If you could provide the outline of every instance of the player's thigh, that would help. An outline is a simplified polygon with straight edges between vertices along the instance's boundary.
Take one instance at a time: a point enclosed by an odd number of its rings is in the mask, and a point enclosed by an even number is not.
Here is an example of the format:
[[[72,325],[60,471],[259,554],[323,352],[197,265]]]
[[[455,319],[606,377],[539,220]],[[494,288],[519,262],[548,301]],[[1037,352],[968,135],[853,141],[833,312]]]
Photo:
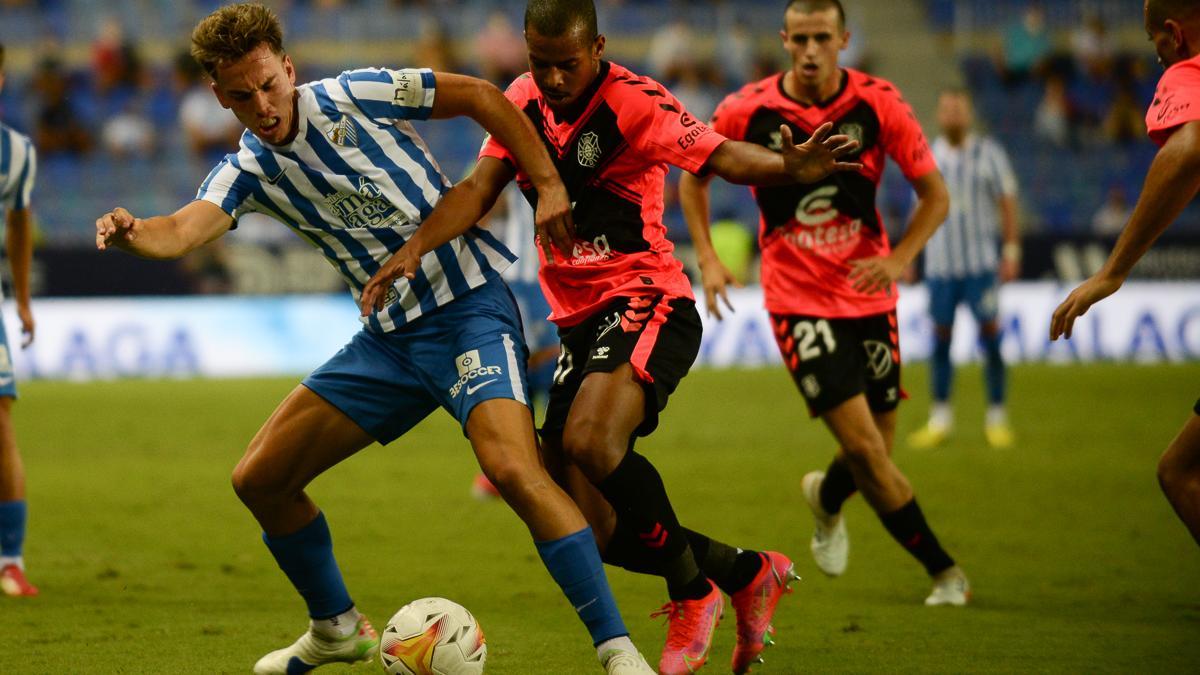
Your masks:
[[[957,306],[961,298],[962,282],[958,279],[933,277],[926,280],[926,287],[929,298],[928,311],[940,337],[948,337],[952,330]]]
[[[968,306],[973,316],[981,327],[987,324],[995,325],[999,311],[999,285],[995,273],[984,273],[969,277],[963,281],[964,300]]]
[[[871,411],[865,395],[859,394],[821,413],[820,418],[837,441],[843,456],[856,460],[871,460],[879,458],[887,454],[885,439],[876,422],[876,414]]]
[[[638,380],[631,364],[624,363],[611,372],[596,371],[585,375],[570,409],[564,431],[564,444],[568,447],[579,442],[577,437],[584,436],[594,442],[585,444],[595,445],[599,444],[625,446],[645,419],[646,393],[643,383]]]
[[[322,472],[370,444],[374,439],[347,415],[304,385],[299,385],[283,400],[256,434],[235,470],[235,482],[240,492],[266,490],[292,491],[301,489]]]
[[[503,481],[509,474],[545,473],[539,457],[531,413],[529,407],[511,399],[496,398],[481,402],[472,409],[466,424],[466,432],[481,468],[490,479]]]

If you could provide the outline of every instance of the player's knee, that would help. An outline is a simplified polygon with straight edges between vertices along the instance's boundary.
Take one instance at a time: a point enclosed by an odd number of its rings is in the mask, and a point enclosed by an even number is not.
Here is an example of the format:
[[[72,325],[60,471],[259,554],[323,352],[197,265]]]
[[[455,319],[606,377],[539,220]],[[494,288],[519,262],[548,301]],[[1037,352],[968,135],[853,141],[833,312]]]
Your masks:
[[[288,493],[287,477],[269,470],[259,462],[254,461],[250,456],[242,460],[233,470],[231,478],[232,487],[239,498],[247,504],[269,500]]]
[[[857,464],[869,465],[888,457],[887,449],[883,439],[879,434],[861,433],[843,439],[842,447],[843,455],[847,461]]]
[[[935,340],[939,343],[949,344],[951,342],[953,333],[953,326],[936,325],[934,329]]]
[[[606,476],[616,467],[628,446],[628,440],[621,440],[614,437],[611,430],[604,424],[598,421],[594,423],[586,422],[570,424],[563,434],[562,447],[564,455],[577,466],[594,482]]]
[[[498,459],[488,461],[482,468],[486,476],[506,499],[516,498],[520,499],[550,484],[550,480],[547,473],[538,465],[511,455],[506,455]]]
[[[1200,482],[1200,476],[1190,476],[1185,463],[1180,461],[1178,450],[1175,446],[1171,446],[1160,458],[1157,467],[1157,477],[1162,490],[1169,495],[1176,493],[1187,485],[1190,478],[1192,482]]]

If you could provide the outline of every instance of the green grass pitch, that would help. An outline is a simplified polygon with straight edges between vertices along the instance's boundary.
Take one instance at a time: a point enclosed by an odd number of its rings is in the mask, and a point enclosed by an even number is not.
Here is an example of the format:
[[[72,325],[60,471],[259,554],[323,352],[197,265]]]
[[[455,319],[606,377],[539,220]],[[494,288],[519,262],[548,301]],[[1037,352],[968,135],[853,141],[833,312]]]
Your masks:
[[[638,445],[660,468],[683,523],[737,545],[780,549],[793,557],[804,580],[782,603],[775,621],[778,640],[757,673],[843,672],[1194,673],[1200,660],[1200,553],[1159,492],[1154,475],[1155,460],[1188,415],[1200,388],[1200,365],[1178,366],[1024,366],[1013,369],[1011,413],[1019,436],[1017,448],[995,452],[984,445],[979,371],[964,368],[957,383],[958,434],[944,449],[920,452],[899,445],[896,454],[936,532],[971,576],[975,603],[967,609],[924,608],[928,583],[919,567],[893,543],[859,497],[846,506],[852,545],[849,571],[836,581],[822,577],[807,552],[811,521],[798,490],[802,473],[827,464],[832,447],[826,430],[805,415],[801,400],[782,370],[697,372],[685,380],[654,437]],[[291,642],[305,628],[304,608],[260,542],[258,529],[229,487],[229,473],[253,433],[294,380],[130,381],[97,384],[25,383],[14,416],[27,468],[30,518],[26,557],[38,599],[0,598],[0,673],[245,673],[262,653]],[[339,559],[353,596],[378,627],[405,601],[430,594],[450,597],[474,611],[488,635],[490,674],[600,673],[585,632],[544,571],[522,525],[501,503],[480,503],[467,496],[474,461],[455,424],[441,412],[389,448],[372,447],[317,480],[310,491],[329,516]],[[609,568],[609,575],[634,638],[652,663],[657,661],[665,629],[647,615],[665,600],[661,581]],[[905,375],[914,400],[902,407],[899,438],[922,422],[927,398],[924,368],[916,366]],[[719,630],[707,672],[726,672],[734,639],[731,611]],[[328,672],[377,672],[377,665],[362,665]]]

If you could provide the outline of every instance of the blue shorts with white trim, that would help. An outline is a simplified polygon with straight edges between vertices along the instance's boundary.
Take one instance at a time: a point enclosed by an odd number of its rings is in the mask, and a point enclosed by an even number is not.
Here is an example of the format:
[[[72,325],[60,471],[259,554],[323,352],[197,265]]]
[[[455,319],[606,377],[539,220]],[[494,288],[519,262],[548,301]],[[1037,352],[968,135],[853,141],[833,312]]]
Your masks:
[[[526,369],[528,355],[514,298],[501,280],[495,280],[390,333],[359,332],[335,356],[311,373],[302,384],[338,408],[383,445],[393,441],[417,424],[440,406],[455,416],[464,429],[472,409],[481,402],[495,398],[510,399],[529,405]]]
[[[2,316],[0,319],[0,396],[7,397],[16,398],[16,394],[15,377],[11,357],[11,353],[8,344],[6,329]]]

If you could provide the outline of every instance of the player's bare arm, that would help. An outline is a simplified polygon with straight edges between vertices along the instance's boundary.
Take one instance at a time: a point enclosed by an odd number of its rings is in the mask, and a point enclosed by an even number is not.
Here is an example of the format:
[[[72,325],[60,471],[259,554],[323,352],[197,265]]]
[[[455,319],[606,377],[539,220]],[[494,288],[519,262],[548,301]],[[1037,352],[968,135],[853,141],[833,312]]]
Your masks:
[[[514,171],[506,163],[491,157],[483,157],[467,177],[452,188],[439,200],[433,211],[417,229],[412,236],[372,277],[364,287],[360,300],[360,310],[363,316],[382,310],[388,290],[396,280],[402,277],[414,280],[422,256],[469,230],[494,206],[503,189],[514,178]]]
[[[438,72],[435,76],[438,86],[432,113],[433,118],[467,116],[477,122],[502,145],[513,153],[519,166],[530,178],[538,193],[538,202],[535,218],[536,233],[549,261],[553,259],[550,249],[551,243],[567,256],[575,244],[570,199],[544,146],[528,117],[522,113],[493,85],[483,80],[467,76]]]
[[[1073,290],[1053,314],[1050,330],[1051,340],[1063,336],[1070,339],[1075,319],[1087,312],[1092,305],[1118,291],[1134,266],[1200,190],[1200,121],[1192,121],[1179,128],[1160,149],[1150,167],[1142,192],[1126,225],[1105,264],[1097,273]]]
[[[679,182],[679,196],[681,208],[691,237],[701,275],[708,314],[719,320],[723,319],[718,298],[724,301],[727,308],[732,312],[733,308],[727,294],[728,285],[742,286],[719,258],[712,244],[710,232],[710,213],[709,186],[713,175],[698,176],[684,171]]]
[[[96,220],[96,246],[102,251],[114,246],[144,258],[159,259],[170,259],[177,258],[216,239],[229,230],[233,222],[232,217],[214,204],[201,200],[191,202],[172,214],[147,218],[138,218],[122,207],[117,207]]]
[[[850,263],[849,280],[855,290],[864,293],[876,293],[890,290],[892,284],[901,277],[905,268],[912,264],[929,239],[945,219],[949,209],[949,196],[944,180],[939,172],[935,170],[911,181],[917,196],[916,206],[903,236],[888,255],[855,260]]]
[[[796,182],[803,183],[816,182],[835,172],[862,170],[862,163],[840,161],[859,147],[859,143],[845,135],[830,135],[833,123],[825,123],[816,129],[810,138],[796,145],[790,128],[783,124],[780,128],[782,151],[777,153],[756,144],[730,140],[723,143],[713,152],[706,165],[708,170],[732,183],[747,185],[776,185]]]
[[[1020,237],[1017,218],[1018,208],[1016,195],[1006,194],[999,197],[998,206],[1001,220],[1002,238],[1002,253],[999,268],[999,280],[1004,283],[1017,279],[1020,273],[1021,251]]]
[[[33,217],[30,208],[8,210],[6,221],[6,252],[10,262],[12,274],[12,287],[18,315],[22,325],[22,348],[27,347],[33,342],[35,335],[35,323],[31,309],[31,296],[29,280],[33,245]]]

